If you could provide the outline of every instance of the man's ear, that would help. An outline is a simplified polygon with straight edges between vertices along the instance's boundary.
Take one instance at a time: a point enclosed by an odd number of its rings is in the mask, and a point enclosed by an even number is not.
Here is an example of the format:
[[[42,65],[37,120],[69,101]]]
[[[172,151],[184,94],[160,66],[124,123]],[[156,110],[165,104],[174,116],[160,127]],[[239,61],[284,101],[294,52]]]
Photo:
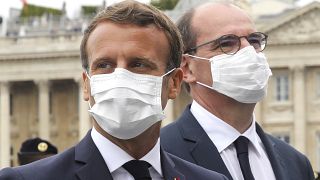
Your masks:
[[[193,73],[192,70],[192,62],[191,57],[184,55],[183,54],[182,60],[180,66],[181,70],[182,68],[183,74],[183,81],[186,81],[184,82],[189,83],[196,82],[196,78]]]
[[[86,72],[84,70],[82,73],[82,78],[83,82],[82,80],[83,94],[83,99],[86,101],[88,101],[90,96],[90,87],[89,83],[90,85],[89,81],[90,82],[88,77],[87,76]]]
[[[181,85],[183,77],[183,73],[181,69],[182,68],[177,68],[172,72],[171,77],[169,80],[168,86],[169,84],[169,89],[168,98],[171,99],[175,99],[179,94],[181,90]]]

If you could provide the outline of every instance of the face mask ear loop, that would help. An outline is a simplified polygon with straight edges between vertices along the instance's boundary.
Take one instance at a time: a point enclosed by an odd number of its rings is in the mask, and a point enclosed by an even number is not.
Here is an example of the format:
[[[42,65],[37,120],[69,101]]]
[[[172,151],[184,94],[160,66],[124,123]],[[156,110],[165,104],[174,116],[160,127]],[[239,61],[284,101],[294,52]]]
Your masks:
[[[85,73],[88,79],[91,80],[91,79],[87,71],[85,71]]]
[[[91,79],[87,71],[85,71],[85,73],[88,79],[91,80]],[[89,112],[92,108],[92,107],[90,103],[90,101],[88,101],[88,104],[90,109]]]
[[[205,84],[197,81],[196,83],[201,85],[210,89],[214,89],[212,87]]]
[[[177,68],[174,68],[172,69],[160,77],[163,77],[169,74],[175,70]]]
[[[183,54],[190,57],[199,59],[208,61],[212,61],[210,59],[201,57],[188,54]]]

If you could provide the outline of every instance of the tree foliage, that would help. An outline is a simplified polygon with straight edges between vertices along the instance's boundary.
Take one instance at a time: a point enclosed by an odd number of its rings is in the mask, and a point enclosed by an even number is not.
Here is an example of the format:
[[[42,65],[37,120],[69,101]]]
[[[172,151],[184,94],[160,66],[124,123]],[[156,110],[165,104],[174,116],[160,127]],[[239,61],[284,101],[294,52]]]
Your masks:
[[[155,6],[156,7],[161,10],[170,10],[174,9],[174,8],[179,1],[180,0],[151,0],[151,5]]]
[[[81,10],[82,14],[86,16],[90,16],[94,15],[98,12],[99,8],[99,6],[81,6]]]
[[[57,9],[51,8],[40,6],[29,4],[25,4],[23,8],[20,15],[22,17],[40,16],[41,16],[45,14],[60,15],[62,15],[62,11]]]

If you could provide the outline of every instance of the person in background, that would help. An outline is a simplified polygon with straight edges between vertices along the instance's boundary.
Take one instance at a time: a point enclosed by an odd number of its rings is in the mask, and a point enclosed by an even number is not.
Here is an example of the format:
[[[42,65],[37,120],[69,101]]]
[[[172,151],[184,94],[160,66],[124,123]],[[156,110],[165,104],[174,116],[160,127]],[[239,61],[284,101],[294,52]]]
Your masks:
[[[25,140],[22,144],[19,152],[18,153],[18,161],[19,165],[23,165],[28,164],[35,161],[48,157],[52,156],[58,153],[58,151],[56,147],[49,142],[38,137],[34,138],[33,138]]]
[[[314,180],[314,175],[309,160],[302,154],[284,142],[264,132],[255,119],[254,112],[256,104],[266,96],[268,80],[272,74],[265,56],[262,52],[266,47],[268,35],[257,31],[250,17],[241,9],[230,3],[214,3],[210,2],[202,5],[185,13],[177,24],[184,41],[184,53],[181,67],[184,73],[183,79],[189,86],[191,95],[193,99],[192,104],[188,106],[177,121],[163,128],[161,132],[161,143],[165,150],[181,158],[206,168],[226,175],[229,179],[240,180]]]
[[[161,122],[165,117],[163,111],[168,100],[176,98],[180,90],[182,78],[182,72],[179,67],[182,55],[182,42],[180,33],[172,21],[162,12],[151,6],[134,1],[127,0],[107,7],[94,17],[84,34],[80,47],[83,70],[82,76],[83,80],[83,99],[88,102],[90,107],[89,111],[93,119],[93,127],[79,144],[53,157],[24,166],[15,168],[6,168],[0,172],[0,180],[16,179],[35,180],[150,180],[198,180],[202,179],[219,180],[227,179],[225,176],[185,161],[162,150],[159,138]]]

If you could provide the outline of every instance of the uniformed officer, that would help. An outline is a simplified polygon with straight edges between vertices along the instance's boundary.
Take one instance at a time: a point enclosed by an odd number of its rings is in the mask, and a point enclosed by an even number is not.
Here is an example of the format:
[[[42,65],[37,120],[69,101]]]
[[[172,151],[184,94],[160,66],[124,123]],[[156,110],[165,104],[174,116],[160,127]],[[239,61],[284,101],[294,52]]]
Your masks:
[[[37,137],[37,138],[28,139],[22,143],[22,145],[20,149],[20,152],[18,152],[18,161],[20,165],[24,165],[41,159],[57,154],[58,152],[57,148],[49,142],[45,140],[41,139]]]

